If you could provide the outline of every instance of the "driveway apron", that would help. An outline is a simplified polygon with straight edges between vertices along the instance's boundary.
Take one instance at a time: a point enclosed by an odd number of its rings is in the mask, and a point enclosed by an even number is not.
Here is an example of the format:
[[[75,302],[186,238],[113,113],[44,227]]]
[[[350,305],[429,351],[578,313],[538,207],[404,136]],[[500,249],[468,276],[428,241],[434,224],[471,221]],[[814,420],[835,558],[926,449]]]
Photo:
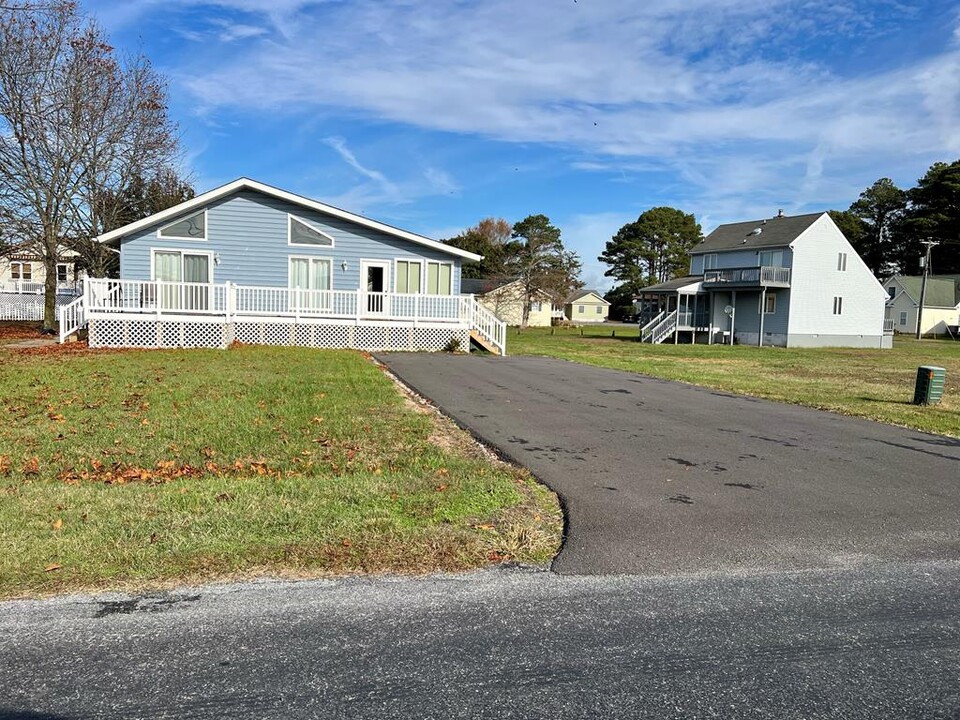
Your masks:
[[[552,569],[562,574],[666,574],[737,570],[782,570],[849,566],[873,561],[960,559],[960,441],[858,419],[558,360],[528,357],[494,357],[438,354],[385,354],[377,357],[397,376],[486,443],[527,468],[562,497],[567,515],[567,537]]]

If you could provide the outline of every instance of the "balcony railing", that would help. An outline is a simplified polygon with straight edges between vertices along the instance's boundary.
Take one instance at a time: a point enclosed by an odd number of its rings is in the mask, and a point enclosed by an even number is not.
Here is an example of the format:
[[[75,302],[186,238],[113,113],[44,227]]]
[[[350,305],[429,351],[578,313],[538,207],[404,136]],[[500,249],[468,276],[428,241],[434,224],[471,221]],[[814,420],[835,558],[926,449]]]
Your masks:
[[[751,267],[718,269],[706,270],[704,274],[703,286],[714,288],[720,286],[761,287],[790,287],[791,273],[789,268],[770,266]]]

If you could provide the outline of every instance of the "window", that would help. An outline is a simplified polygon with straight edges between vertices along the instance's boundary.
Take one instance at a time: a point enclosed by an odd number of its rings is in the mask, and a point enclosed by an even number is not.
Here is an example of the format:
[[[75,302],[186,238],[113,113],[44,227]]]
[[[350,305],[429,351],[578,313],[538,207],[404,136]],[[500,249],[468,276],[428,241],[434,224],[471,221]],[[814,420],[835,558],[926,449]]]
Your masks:
[[[170,283],[176,283],[147,291],[145,300],[157,303],[157,307],[169,310],[204,310],[209,308],[209,288],[204,285],[211,282],[212,253],[195,253],[177,250],[154,250],[152,254],[153,280]],[[190,286],[182,283],[196,283]]]
[[[530,312],[540,312],[542,309],[542,303],[540,302],[531,302],[530,307]]]
[[[405,293],[418,294],[422,292],[421,280],[422,272],[422,263],[419,261],[414,261],[396,260],[395,287],[396,293]]]
[[[291,257],[289,261],[289,287],[294,290],[305,291],[309,292],[290,293],[290,303],[291,307],[311,309],[329,309],[331,298],[328,292],[331,288],[332,264],[330,259],[323,258]]]
[[[168,282],[211,283],[211,253],[192,253],[187,251],[173,250],[154,250],[153,255],[153,274],[154,280]]]
[[[332,237],[316,229],[305,222],[291,215],[288,221],[288,245],[334,247],[334,241]]]
[[[833,315],[842,315],[842,297],[833,297]]]
[[[905,311],[901,311],[899,315],[899,325],[904,326],[906,326],[907,322],[907,312]]]
[[[579,305],[578,307],[578,311],[580,314],[584,314],[585,312],[585,306],[583,305]]]
[[[890,300],[894,300],[896,293],[896,289],[894,286],[890,286],[892,287],[887,288],[887,293]]]
[[[427,262],[427,293],[435,295],[448,295],[452,294],[452,263]]]
[[[596,306],[596,313],[598,314],[602,314],[602,306],[598,306],[600,305]]]
[[[759,259],[758,265],[762,266],[783,267],[783,250],[768,250],[766,251],[760,251],[758,255]]]
[[[12,262],[10,266],[11,278],[13,280],[17,280],[30,281],[32,278],[32,264],[23,262]]]
[[[165,226],[158,230],[158,237],[169,239],[196,240],[206,240],[206,211],[201,211]]]
[[[768,293],[765,297],[764,314],[776,314],[776,294]]]
[[[704,255],[704,270],[716,269],[718,256],[716,253],[712,253]]]
[[[846,271],[847,267],[847,253],[841,252],[838,255],[837,271]]]
[[[61,284],[69,282],[68,281],[69,268],[68,264],[62,263],[58,263],[56,268],[57,274],[57,282]]]

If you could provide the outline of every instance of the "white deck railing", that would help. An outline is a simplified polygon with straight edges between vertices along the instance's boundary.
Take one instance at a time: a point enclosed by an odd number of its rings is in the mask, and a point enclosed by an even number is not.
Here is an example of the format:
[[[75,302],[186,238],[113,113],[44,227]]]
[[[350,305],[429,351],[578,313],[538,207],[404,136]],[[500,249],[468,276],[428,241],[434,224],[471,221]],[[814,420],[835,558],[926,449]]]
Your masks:
[[[468,310],[471,314],[471,328],[478,332],[486,341],[500,349],[501,355],[505,355],[506,337],[506,322],[502,320],[491,311],[479,303],[471,296],[465,296],[468,303]]]
[[[653,328],[657,326],[666,314],[666,310],[661,311],[647,323],[640,328],[640,332],[641,342],[647,342],[652,332]]]
[[[677,326],[678,312],[675,310],[663,318],[650,332],[648,343],[659,344],[672,333],[676,331]]]
[[[176,314],[224,316],[227,320],[236,317],[276,317],[443,322],[468,324],[476,321],[493,338],[498,332],[496,325],[501,320],[478,305],[472,295],[432,295],[370,292],[359,290],[310,290],[260,286],[243,286],[230,283],[214,284],[130,280],[88,279],[84,295],[87,314],[110,313]]]
[[[84,297],[81,295],[67,305],[58,308],[58,318],[59,340],[61,344],[65,342],[66,338],[75,333],[86,324],[86,315],[85,310]]]

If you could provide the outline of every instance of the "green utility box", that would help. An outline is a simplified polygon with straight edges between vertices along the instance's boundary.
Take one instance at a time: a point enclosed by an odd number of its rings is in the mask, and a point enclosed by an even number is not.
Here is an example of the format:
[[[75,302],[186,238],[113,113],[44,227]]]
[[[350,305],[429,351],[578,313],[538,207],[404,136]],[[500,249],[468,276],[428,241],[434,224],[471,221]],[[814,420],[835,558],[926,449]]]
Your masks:
[[[943,395],[945,383],[945,368],[930,366],[922,366],[918,368],[915,387],[914,404],[921,405],[929,405],[939,403]]]

